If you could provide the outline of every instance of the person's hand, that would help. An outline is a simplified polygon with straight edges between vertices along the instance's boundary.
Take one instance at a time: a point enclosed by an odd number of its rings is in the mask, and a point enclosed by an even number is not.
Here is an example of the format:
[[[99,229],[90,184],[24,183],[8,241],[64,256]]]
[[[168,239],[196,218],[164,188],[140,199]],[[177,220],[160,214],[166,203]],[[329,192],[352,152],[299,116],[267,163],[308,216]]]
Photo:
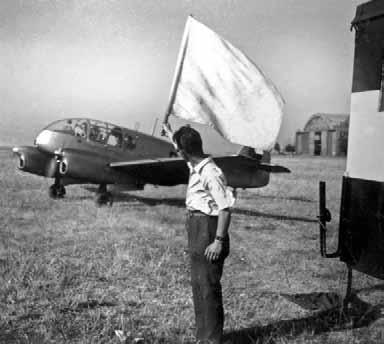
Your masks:
[[[205,256],[207,260],[211,262],[217,260],[222,252],[223,246],[222,242],[218,240],[214,240],[214,242],[209,245],[206,249],[205,252]]]

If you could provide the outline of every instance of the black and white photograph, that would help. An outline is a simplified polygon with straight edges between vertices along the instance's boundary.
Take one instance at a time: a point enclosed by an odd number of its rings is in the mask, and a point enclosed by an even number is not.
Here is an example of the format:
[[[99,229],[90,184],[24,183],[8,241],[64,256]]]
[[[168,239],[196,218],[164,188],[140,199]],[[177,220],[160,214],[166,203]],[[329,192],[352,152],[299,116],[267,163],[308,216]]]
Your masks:
[[[119,344],[384,344],[384,0],[0,0],[0,344],[90,343]]]

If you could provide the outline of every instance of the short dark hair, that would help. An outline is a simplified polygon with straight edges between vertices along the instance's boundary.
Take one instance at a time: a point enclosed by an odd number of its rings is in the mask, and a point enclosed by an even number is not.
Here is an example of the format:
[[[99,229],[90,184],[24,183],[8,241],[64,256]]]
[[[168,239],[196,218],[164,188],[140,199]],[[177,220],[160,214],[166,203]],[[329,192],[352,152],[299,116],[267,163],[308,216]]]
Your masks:
[[[174,134],[173,139],[179,148],[183,150],[187,153],[191,155],[203,155],[202,140],[199,132],[188,125],[180,127]]]

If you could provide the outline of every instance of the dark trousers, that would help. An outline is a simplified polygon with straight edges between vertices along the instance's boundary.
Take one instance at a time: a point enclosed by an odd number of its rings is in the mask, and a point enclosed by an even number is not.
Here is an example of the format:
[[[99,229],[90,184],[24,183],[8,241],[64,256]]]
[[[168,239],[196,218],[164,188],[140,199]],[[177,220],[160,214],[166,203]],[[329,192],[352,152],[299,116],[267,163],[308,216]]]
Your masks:
[[[220,282],[223,270],[224,261],[229,253],[229,238],[223,243],[223,250],[218,260],[210,263],[204,256],[205,249],[214,241],[216,235],[217,223],[217,217],[204,215],[200,213],[188,213],[186,226],[188,235],[188,242],[191,266],[191,280],[194,306],[196,323],[196,339],[202,343],[213,343],[218,344],[222,342],[224,315],[222,299],[222,291]]]

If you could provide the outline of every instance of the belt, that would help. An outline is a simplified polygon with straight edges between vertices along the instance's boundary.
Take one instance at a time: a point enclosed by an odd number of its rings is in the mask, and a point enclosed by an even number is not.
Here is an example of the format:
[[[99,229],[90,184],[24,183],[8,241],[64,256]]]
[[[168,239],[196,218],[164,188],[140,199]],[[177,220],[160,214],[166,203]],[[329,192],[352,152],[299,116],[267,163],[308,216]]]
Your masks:
[[[195,210],[187,209],[187,215],[190,216],[207,216],[211,217],[212,216],[217,216],[215,215],[209,215],[202,212],[198,210]]]

